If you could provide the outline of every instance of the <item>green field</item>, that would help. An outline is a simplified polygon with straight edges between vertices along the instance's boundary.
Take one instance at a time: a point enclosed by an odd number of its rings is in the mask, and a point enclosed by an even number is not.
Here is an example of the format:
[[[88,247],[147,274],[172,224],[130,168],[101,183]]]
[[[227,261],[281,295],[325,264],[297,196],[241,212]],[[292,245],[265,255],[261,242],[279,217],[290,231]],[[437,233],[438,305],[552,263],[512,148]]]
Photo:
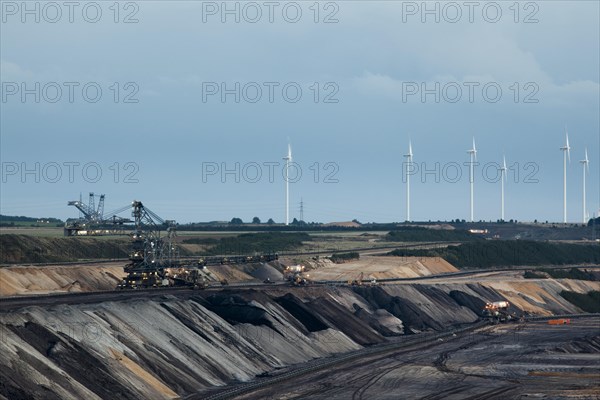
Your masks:
[[[534,266],[580,264],[600,264],[600,246],[596,244],[583,244],[518,240],[486,240],[475,242],[469,242],[456,246],[451,246],[441,249],[397,249],[387,254],[391,256],[441,257],[458,268],[480,268],[503,267],[526,265]]]
[[[28,235],[36,237],[60,237],[64,236],[63,227],[27,227],[24,226],[20,227],[0,227],[0,235],[11,234]]]

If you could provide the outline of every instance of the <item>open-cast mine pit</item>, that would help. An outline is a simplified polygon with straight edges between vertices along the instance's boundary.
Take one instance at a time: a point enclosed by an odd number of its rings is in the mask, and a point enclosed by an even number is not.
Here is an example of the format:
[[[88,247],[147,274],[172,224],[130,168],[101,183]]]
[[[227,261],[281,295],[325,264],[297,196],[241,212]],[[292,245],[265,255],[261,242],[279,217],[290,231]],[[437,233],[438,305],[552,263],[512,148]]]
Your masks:
[[[546,279],[519,285],[515,282],[500,286],[483,282],[412,283],[356,286],[311,285],[300,287],[277,285],[200,290],[140,292],[134,291],[107,292],[98,297],[75,296],[63,303],[51,302],[52,298],[24,298],[19,306],[3,307],[0,316],[2,348],[0,355],[0,395],[7,399],[91,399],[98,398],[147,399],[202,398],[227,386],[252,381],[320,359],[332,358],[402,339],[471,324],[479,320],[484,303],[507,298],[520,314],[572,314],[583,312],[558,294],[565,288],[582,292],[599,289],[597,282]],[[365,359],[305,381],[294,381],[245,398],[396,398],[401,397],[462,398],[474,395],[493,396],[526,394],[597,395],[598,349],[598,319],[586,321],[575,320],[568,326],[552,326],[542,323],[516,323],[485,328],[467,335],[377,359]]]

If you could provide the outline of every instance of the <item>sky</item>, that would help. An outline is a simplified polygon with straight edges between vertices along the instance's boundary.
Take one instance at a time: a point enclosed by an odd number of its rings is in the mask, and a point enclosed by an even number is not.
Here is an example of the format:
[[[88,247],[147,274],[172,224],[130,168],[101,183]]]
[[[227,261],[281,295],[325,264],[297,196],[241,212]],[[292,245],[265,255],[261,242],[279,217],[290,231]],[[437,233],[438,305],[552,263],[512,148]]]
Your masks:
[[[291,144],[293,165],[290,169],[290,218],[298,218],[301,200],[306,221],[400,222],[406,219],[406,174],[410,173],[411,219],[415,221],[469,219],[469,151],[474,137],[478,156],[473,175],[475,220],[499,220],[501,187],[498,168],[506,157],[505,220],[563,221],[563,147],[567,130],[571,149],[567,172],[567,221],[582,222],[583,151],[588,151],[587,211],[591,217],[600,211],[600,9],[597,1],[472,2],[351,1],[241,2],[181,1],[85,2],[2,2],[0,33],[0,152],[2,171],[0,214],[74,218],[79,214],[66,203],[90,192],[106,195],[106,212],[139,200],[163,218],[186,222],[258,218],[285,221],[284,158]],[[405,162],[410,139],[415,157],[409,172]]]

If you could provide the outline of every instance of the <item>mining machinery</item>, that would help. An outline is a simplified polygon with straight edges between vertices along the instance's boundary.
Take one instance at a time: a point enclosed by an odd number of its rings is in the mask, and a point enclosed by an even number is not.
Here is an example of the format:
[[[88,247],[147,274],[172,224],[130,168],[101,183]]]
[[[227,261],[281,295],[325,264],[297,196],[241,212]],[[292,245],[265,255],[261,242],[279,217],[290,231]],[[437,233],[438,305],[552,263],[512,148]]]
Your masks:
[[[121,234],[128,234],[123,225],[134,221],[117,215],[130,209],[130,205],[125,206],[107,213],[104,213],[105,194],[97,195],[92,192],[89,195],[88,205],[84,203],[81,197],[77,200],[68,202],[67,205],[76,207],[80,212],[80,217],[76,219],[68,219],[65,224],[64,231],[65,236],[101,235],[112,234],[110,235]],[[96,208],[96,198],[98,198],[98,204]]]
[[[184,286],[202,289],[208,286],[207,272],[205,273],[206,266],[211,265],[236,264],[273,261],[278,259],[278,254],[267,254],[247,256],[238,255],[234,256],[204,257],[193,260],[181,258],[174,241],[176,234],[176,222],[172,220],[164,220],[148,208],[140,201],[133,201],[131,205],[134,228],[131,234],[132,246],[129,261],[124,270],[128,274],[116,288],[123,289],[130,289],[172,286]],[[221,285],[228,285],[228,281],[224,279],[220,281]]]
[[[378,284],[376,278],[371,277],[366,280],[365,279],[364,272],[360,272],[356,279],[348,281],[348,285],[353,286],[361,286],[365,285],[370,286],[374,286]]]
[[[105,195],[103,194],[99,195],[98,209],[95,206],[95,198],[96,196],[92,191],[89,195],[89,201],[88,205],[83,204],[81,197],[79,201],[69,201],[68,205],[77,207],[76,208],[80,211],[83,216],[83,219],[90,222],[101,222],[103,216]]]
[[[364,276],[364,272],[360,272],[356,279],[347,281],[349,282],[347,283],[352,286],[362,286],[363,284]]]
[[[310,283],[308,274],[305,274],[305,266],[301,265],[296,265],[292,266],[288,266],[284,271],[285,278],[289,281],[292,286],[301,286],[306,285]]]
[[[203,268],[197,263],[186,268],[180,259],[173,242],[176,230],[176,223],[172,220],[164,220],[145,206],[141,201],[133,201],[131,205],[134,222],[134,229],[131,234],[132,242],[132,248],[129,259],[130,261],[124,269],[128,276],[124,278],[117,288],[140,288],[166,286],[177,284],[200,286],[205,286],[206,282],[204,278],[197,268]],[[166,228],[166,236],[161,235],[161,228]]]
[[[295,274],[291,277],[290,282],[292,286],[302,286],[307,285],[310,283],[309,279],[309,275],[297,274]]]
[[[511,313],[509,310],[510,304],[508,301],[497,301],[493,302],[487,302],[482,312],[483,317],[488,318],[492,322],[504,322],[515,321],[519,319],[515,312]]]
[[[278,254],[265,254],[246,256],[241,255],[204,257],[193,260],[181,257],[174,242],[176,234],[176,222],[172,220],[164,220],[148,208],[140,201],[133,201],[131,204],[134,227],[131,236],[131,252],[129,258],[129,262],[124,269],[127,275],[117,287],[119,289],[153,288],[169,286],[184,286],[202,289],[207,287],[209,273],[205,271],[207,265],[236,264],[273,261],[278,259]],[[221,285],[227,285],[228,281],[224,279],[220,281]]]

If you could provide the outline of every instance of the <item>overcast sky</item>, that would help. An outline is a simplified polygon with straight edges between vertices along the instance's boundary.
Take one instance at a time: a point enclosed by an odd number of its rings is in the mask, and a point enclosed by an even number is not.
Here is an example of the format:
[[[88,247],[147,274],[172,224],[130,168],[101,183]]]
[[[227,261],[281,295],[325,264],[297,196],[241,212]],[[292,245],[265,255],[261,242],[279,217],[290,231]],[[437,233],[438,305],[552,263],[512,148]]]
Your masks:
[[[106,210],[119,208],[137,198],[162,217],[180,222],[261,218],[283,222],[285,216],[283,166],[289,140],[298,177],[290,185],[291,217],[299,217],[299,203],[303,198],[305,220],[326,222],[358,219],[362,222],[403,221],[406,217],[406,188],[402,165],[411,139],[416,169],[411,177],[412,220],[469,219],[469,193],[468,152],[475,136],[478,164],[475,168],[475,220],[500,219],[500,185],[497,168],[507,156],[506,219],[562,221],[563,153],[566,126],[571,147],[571,160],[568,166],[568,221],[582,221],[582,158],[588,149],[587,201],[590,217],[600,209],[599,34],[599,3],[595,1],[559,1],[474,3],[471,9],[462,2],[427,2],[428,13],[419,2],[371,1],[236,3],[189,1],[121,2],[117,10],[111,1],[78,2],[71,10],[61,3],[3,1],[0,47],[2,94],[0,122],[2,171],[1,214],[73,218],[79,214],[66,203],[90,192],[106,194]]]

